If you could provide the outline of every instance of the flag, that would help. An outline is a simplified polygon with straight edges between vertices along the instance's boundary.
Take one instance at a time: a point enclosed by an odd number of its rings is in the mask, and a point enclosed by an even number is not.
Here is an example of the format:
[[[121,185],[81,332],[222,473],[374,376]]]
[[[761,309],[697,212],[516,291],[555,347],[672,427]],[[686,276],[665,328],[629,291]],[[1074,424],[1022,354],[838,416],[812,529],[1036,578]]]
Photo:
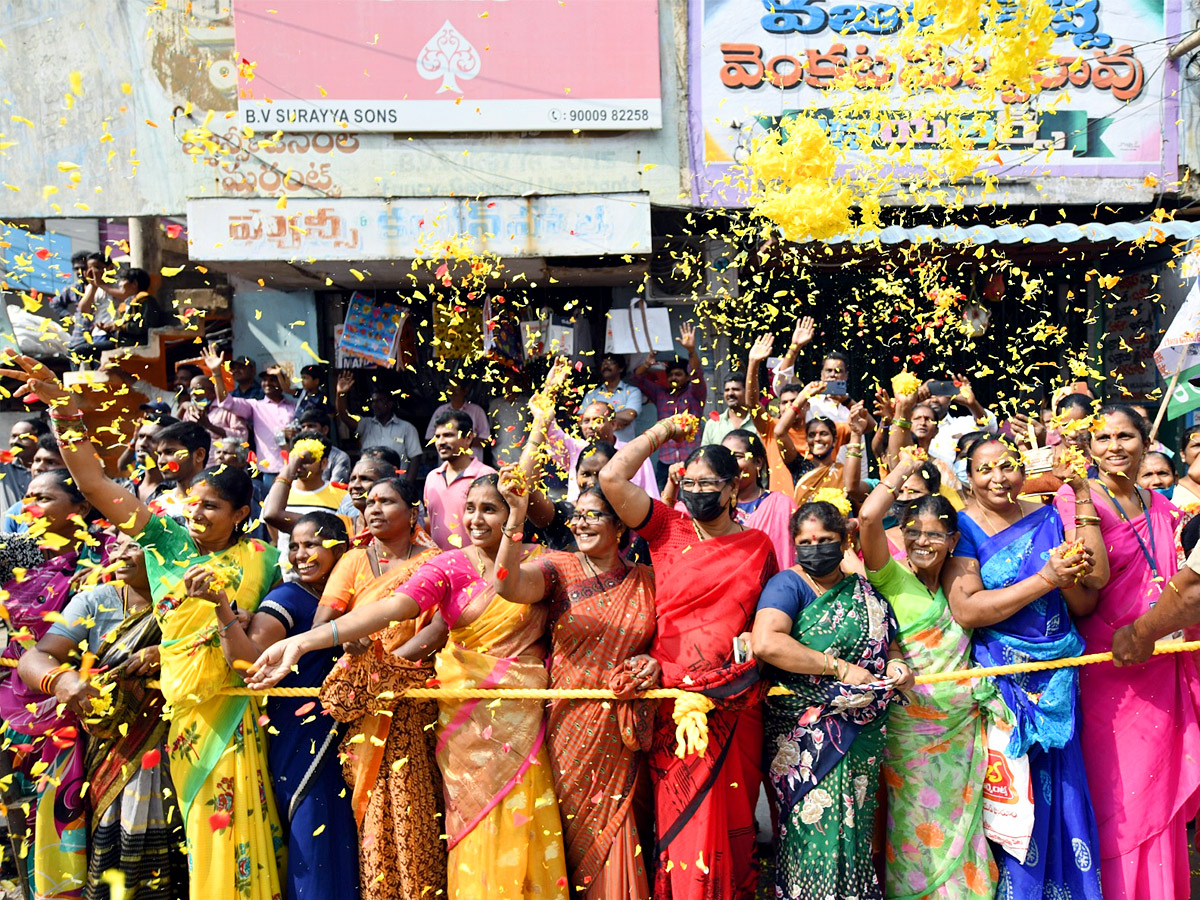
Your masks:
[[[1168,404],[1165,416],[1166,420],[1173,420],[1195,409],[1200,408],[1200,387],[1195,386],[1191,383],[1191,379],[1200,379],[1200,364],[1182,372],[1173,392],[1168,399]]]
[[[1179,310],[1174,317],[1154,355],[1157,368],[1164,377],[1169,379],[1179,370],[1200,365],[1200,279],[1192,286]]]

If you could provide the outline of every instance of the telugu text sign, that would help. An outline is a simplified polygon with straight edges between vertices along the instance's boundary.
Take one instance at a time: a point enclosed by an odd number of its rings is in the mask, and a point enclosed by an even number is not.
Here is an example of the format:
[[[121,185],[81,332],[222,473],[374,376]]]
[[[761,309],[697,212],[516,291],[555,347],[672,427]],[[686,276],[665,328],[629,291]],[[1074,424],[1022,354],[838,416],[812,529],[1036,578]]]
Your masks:
[[[297,0],[236,0],[234,7],[237,56],[243,61],[238,104],[243,124],[257,131],[447,132],[660,129],[661,123],[657,0],[498,0],[486,4],[467,0]]]
[[[316,201],[293,201],[282,211],[272,200],[200,199],[188,203],[189,253],[192,258],[211,261],[290,260],[318,259],[335,260],[413,259],[430,255],[447,242],[465,243],[472,252],[511,258],[648,253],[651,247],[650,206],[647,194],[626,194],[512,198],[331,199]]]
[[[745,162],[753,136],[802,110],[827,122],[835,142],[844,136],[832,112],[839,104],[830,85],[851,67],[862,66],[858,89],[883,91],[894,99],[895,108],[872,132],[872,147],[849,153],[878,152],[911,141],[919,165],[921,148],[932,148],[948,121],[919,119],[897,87],[908,61],[885,58],[883,52],[899,21],[898,3],[836,3],[825,0],[691,0],[690,35],[691,136],[693,151],[703,170],[696,187],[699,198],[715,204],[744,201],[744,189],[728,182],[738,163]],[[1027,105],[1033,114],[996,148],[987,146],[999,132],[976,134],[983,169],[1007,176],[1144,178],[1147,174],[1172,180],[1177,177],[1178,68],[1165,60],[1167,37],[1179,33],[1180,0],[1045,0],[1056,11],[1054,59],[1039,72],[1041,91]],[[947,69],[949,88],[966,93],[964,67]],[[993,125],[1002,111],[990,110]]]

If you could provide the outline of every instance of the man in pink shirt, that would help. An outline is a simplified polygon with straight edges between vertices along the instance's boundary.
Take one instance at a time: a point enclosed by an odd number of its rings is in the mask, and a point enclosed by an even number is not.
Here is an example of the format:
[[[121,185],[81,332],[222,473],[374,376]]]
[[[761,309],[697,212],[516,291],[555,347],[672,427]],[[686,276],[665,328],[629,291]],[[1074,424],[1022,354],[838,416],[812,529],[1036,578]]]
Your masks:
[[[282,438],[285,428],[295,416],[296,400],[284,392],[285,374],[277,367],[270,367],[259,376],[264,395],[264,399],[238,398],[227,393],[222,373],[225,365],[223,355],[211,348],[205,356],[205,362],[213,373],[213,383],[219,407],[249,421],[253,428],[258,472],[278,475],[283,466],[282,449],[277,439]]]
[[[470,539],[462,520],[467,494],[473,481],[479,477],[497,471],[476,459],[472,447],[476,439],[471,418],[466,412],[450,409],[441,413],[433,420],[433,436],[434,446],[441,464],[427,475],[424,490],[424,504],[426,512],[426,529],[433,540],[442,550],[460,549],[470,545]]]

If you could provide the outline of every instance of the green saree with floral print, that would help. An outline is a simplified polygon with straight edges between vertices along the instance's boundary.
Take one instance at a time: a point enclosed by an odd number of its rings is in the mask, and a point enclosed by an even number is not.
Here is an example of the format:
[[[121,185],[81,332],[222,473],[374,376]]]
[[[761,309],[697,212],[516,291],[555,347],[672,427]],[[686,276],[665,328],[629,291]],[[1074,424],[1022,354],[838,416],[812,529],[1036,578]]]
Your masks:
[[[838,682],[834,676],[805,675],[773,669],[764,718],[766,763],[779,814],[775,880],[777,898],[853,898],[868,900],[883,895],[870,857],[888,705],[899,696],[882,682],[859,686]],[[802,596],[790,636],[805,646],[857,664],[883,679],[889,645],[898,630],[891,608],[864,579],[851,574],[818,598],[800,577],[787,581]]]
[[[181,581],[187,568],[202,563],[213,568],[238,609],[253,612],[279,576],[277,550],[257,541],[243,540],[218,554],[202,555],[183,526],[168,518],[154,518],[137,540],[144,548],[156,616],[161,626],[161,686],[171,720],[167,744],[172,779],[177,788],[187,836],[191,896],[235,897],[239,900],[273,900],[281,896],[280,873],[284,869],[282,838],[273,796],[267,785],[265,736],[259,722],[261,708],[256,698],[221,695],[223,688],[242,686],[244,681],[228,664],[221,649],[215,607],[209,602],[187,596]]]

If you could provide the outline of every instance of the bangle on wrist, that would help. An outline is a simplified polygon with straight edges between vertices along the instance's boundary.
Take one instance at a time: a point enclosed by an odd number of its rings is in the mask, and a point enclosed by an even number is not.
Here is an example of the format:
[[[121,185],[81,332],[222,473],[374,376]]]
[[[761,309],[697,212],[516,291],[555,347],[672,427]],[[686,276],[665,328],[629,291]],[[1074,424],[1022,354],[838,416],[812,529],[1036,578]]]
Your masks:
[[[332,637],[332,647],[337,647],[340,643],[337,625],[335,620],[331,620],[330,622]]]
[[[49,414],[50,418],[55,421],[67,421],[80,420],[84,418],[84,414],[80,411],[74,413],[62,414],[56,414],[52,410]]]
[[[507,537],[514,540],[519,536],[521,536],[524,523],[522,523],[515,525],[505,524],[501,529],[502,534]]]
[[[900,417],[896,417],[893,422],[891,427],[906,430],[910,430],[912,425],[911,421]]]
[[[230,627],[237,623],[238,619],[235,613],[233,617],[229,622],[224,623],[220,628],[219,631],[222,636],[224,636]]]
[[[894,487],[885,481],[881,481],[880,486],[884,487],[886,491],[892,495],[892,496],[897,498],[900,487]]]
[[[54,686],[58,678],[67,671],[71,670],[72,667],[66,664],[59,664],[43,675],[39,682],[39,690],[48,696],[52,696],[54,692]]]
[[[1035,573],[1037,577],[1041,578],[1051,589],[1058,589],[1058,585],[1057,585],[1048,577],[1040,570]]]

